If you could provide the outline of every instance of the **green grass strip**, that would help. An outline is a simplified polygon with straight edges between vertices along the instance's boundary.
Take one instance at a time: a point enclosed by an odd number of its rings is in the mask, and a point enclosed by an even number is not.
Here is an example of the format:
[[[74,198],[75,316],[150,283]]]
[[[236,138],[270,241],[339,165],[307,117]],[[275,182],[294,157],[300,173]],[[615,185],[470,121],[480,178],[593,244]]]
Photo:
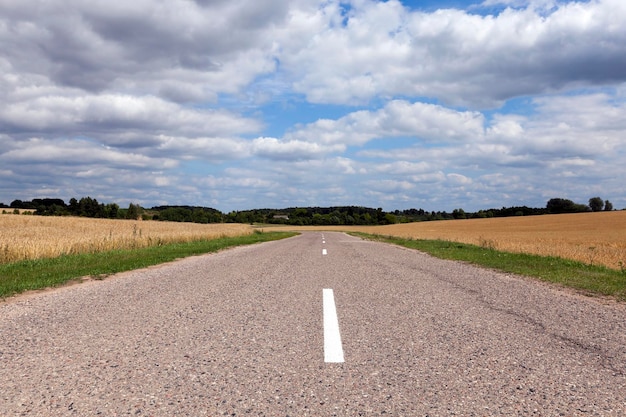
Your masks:
[[[122,250],[61,256],[56,258],[24,261],[0,265],[0,297],[5,297],[25,291],[57,286],[87,276],[98,278],[125,271],[142,268],[171,261],[189,256],[214,252],[227,248],[281,239],[297,235],[290,232],[270,232],[266,233],[256,232],[250,235],[196,241],[185,243],[170,244],[130,250]]]
[[[359,234],[362,238],[387,242],[422,251],[439,258],[462,261],[510,273],[527,276],[575,289],[587,295],[595,295],[610,296],[622,301],[626,301],[626,269],[618,270],[611,269],[603,266],[591,265],[580,262],[557,257],[549,257],[529,254],[502,252],[491,248],[449,241],[435,240],[413,240],[387,236]]]

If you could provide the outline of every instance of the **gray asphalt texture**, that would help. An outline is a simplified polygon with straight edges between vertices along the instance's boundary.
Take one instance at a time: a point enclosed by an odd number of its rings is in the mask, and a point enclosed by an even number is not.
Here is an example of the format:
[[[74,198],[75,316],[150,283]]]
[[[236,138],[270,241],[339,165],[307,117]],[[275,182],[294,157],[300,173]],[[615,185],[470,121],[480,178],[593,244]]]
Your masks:
[[[310,232],[293,238],[206,255],[0,303],[0,416],[485,416],[626,416],[626,310],[623,305],[586,297],[527,279],[433,258],[412,250],[363,240],[340,233],[330,233]],[[346,363],[324,363],[322,289],[333,288]]]

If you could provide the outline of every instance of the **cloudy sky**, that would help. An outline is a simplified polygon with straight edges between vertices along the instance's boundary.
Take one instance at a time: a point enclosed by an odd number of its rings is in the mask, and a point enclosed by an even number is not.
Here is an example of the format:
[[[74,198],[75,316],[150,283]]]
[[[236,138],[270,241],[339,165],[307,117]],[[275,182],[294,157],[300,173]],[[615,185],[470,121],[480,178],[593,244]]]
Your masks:
[[[347,0],[1,0],[0,13],[0,202],[9,203],[14,199],[92,197],[106,203],[153,205],[182,204],[214,207],[225,212],[242,209],[305,206],[360,205],[390,210],[410,208],[475,211],[484,208],[523,205],[542,208],[550,198],[561,197],[584,203],[596,195],[611,201],[617,209],[626,207],[626,2],[622,0],[559,1],[553,0]]]

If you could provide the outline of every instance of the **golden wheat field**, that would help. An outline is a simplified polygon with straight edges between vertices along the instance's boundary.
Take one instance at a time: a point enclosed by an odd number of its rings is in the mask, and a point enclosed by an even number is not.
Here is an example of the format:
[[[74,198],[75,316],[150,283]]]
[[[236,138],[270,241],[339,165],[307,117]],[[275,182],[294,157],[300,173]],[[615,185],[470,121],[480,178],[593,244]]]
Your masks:
[[[335,230],[358,231],[367,233],[417,239],[433,239],[455,241],[488,247],[503,251],[562,257],[596,265],[603,265],[616,270],[626,266],[626,211],[603,212],[517,217],[422,222],[381,226],[372,226],[336,227]],[[308,228],[293,228],[289,230],[304,230]],[[317,229],[330,230],[329,226]]]
[[[208,224],[98,219],[71,217],[48,217],[25,215],[1,214],[0,219],[0,264],[24,260],[56,257],[61,255],[122,249],[131,249],[173,243],[230,236],[239,236],[252,233],[252,226],[241,224]]]

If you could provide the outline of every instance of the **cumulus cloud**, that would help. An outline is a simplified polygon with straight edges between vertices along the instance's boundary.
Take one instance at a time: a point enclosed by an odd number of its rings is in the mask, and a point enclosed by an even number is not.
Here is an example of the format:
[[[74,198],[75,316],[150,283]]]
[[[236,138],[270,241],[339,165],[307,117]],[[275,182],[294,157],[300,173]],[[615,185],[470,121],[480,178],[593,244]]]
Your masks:
[[[483,127],[484,119],[481,113],[475,112],[451,110],[438,105],[427,104],[418,102],[412,103],[402,100],[393,100],[386,104],[384,108],[376,111],[356,111],[336,120],[325,119],[319,120],[287,135],[305,141],[312,141],[329,144],[362,145],[376,138],[386,138],[408,136],[431,142],[445,142],[483,136]]]
[[[425,161],[414,162],[404,161],[400,160],[392,163],[386,163],[380,164],[376,166],[376,171],[380,173],[386,174],[403,175],[414,175],[423,173],[428,172],[432,170],[432,165]]]
[[[445,9],[430,13],[409,9],[396,0],[385,1],[363,0],[348,7],[337,1],[205,2],[144,0],[135,2],[101,1],[86,3],[76,0],[61,2],[36,1],[27,3],[3,2],[0,12],[4,18],[0,29],[1,49],[8,74],[93,92],[113,90],[130,94],[159,95],[178,102],[216,101],[220,93],[236,94],[261,75],[276,73],[288,76],[295,90],[317,103],[364,103],[378,96],[406,95],[436,97],[448,103],[473,107],[496,106],[511,97],[561,89],[578,84],[603,85],[624,79],[626,29],[622,26],[626,5],[620,0],[555,3],[547,15],[537,10],[551,2],[498,1],[508,7],[496,15],[481,15],[462,10]]]
[[[190,135],[207,134],[229,134],[234,135],[257,131],[261,124],[251,119],[246,119],[224,110],[200,110],[183,107],[154,96],[135,96],[114,94],[69,96],[43,95],[27,100],[15,102],[0,108],[0,121],[8,132],[19,134],[38,132],[73,134],[107,132],[112,130],[125,131],[140,130],[144,132],[156,132],[166,130],[176,130]]]
[[[369,190],[381,192],[386,194],[391,193],[395,194],[399,192],[404,192],[415,188],[415,184],[411,182],[407,181],[391,180],[371,180],[366,183]]]
[[[433,13],[408,10],[397,1],[378,2],[365,1],[348,16],[345,25],[336,25],[328,16],[325,30],[314,36],[303,50],[299,45],[283,62],[293,76],[295,89],[307,95],[310,101],[322,103],[364,103],[377,96],[406,95],[436,97],[449,104],[469,106],[475,108],[496,107],[510,97],[560,90],[576,85],[605,85],[624,80],[625,76],[621,70],[626,64],[626,30],[621,23],[626,15],[626,4],[619,0],[604,0],[584,3],[561,3],[547,15],[532,7],[517,9],[508,8],[496,15],[485,16],[454,9],[439,10]]]
[[[275,187],[277,184],[271,181],[256,177],[254,173],[246,170],[229,170],[230,176],[226,178],[211,176],[206,177],[199,180],[198,183],[204,186],[209,187],[212,189],[226,189],[236,187],[240,189],[265,188]]]
[[[147,151],[147,153],[153,153],[163,155],[175,155],[180,158],[186,160],[190,160],[201,159],[205,161],[225,161],[241,159],[248,157],[250,153],[249,147],[246,141],[239,139],[215,137],[199,137],[195,138],[181,137],[176,137],[161,135],[158,146]]]
[[[557,194],[565,189],[578,189],[580,194],[589,193],[602,194],[601,190],[611,190],[619,196],[619,187],[615,187],[615,178],[626,172],[619,161],[623,160],[624,128],[623,123],[624,101],[606,93],[593,93],[542,97],[534,100],[529,114],[495,114],[490,120],[484,119],[483,136],[468,136],[462,140],[449,142],[443,147],[421,140],[415,140],[411,146],[387,149],[366,149],[359,152],[361,157],[384,161],[370,164],[370,170],[395,181],[407,181],[416,185],[416,190],[425,186],[431,189],[444,189],[450,196],[448,207],[460,207],[469,203],[483,208],[487,205],[499,206],[497,202],[509,201],[513,205],[527,205],[528,196],[533,196],[536,205],[543,205],[548,189]],[[416,198],[425,198],[415,191]],[[604,184],[600,188],[591,184]]]
[[[184,91],[185,85],[208,97],[214,97],[215,93],[235,91],[250,82],[256,75],[273,70],[272,38],[268,28],[279,23],[286,17],[289,2],[283,1],[249,3],[244,1],[198,3],[180,0],[169,1],[143,0],[130,2],[110,1],[46,1],[36,0],[27,4],[9,1],[0,6],[0,12],[4,18],[0,36],[3,41],[2,54],[11,58],[12,69],[17,73],[42,75],[53,83],[94,92],[112,89],[147,94],[156,94],[162,80],[176,79]]]
[[[162,158],[151,158],[145,155],[122,152],[107,147],[103,147],[88,141],[63,140],[52,142],[38,138],[34,138],[23,142],[13,149],[1,154],[0,159],[11,165],[17,163],[21,165],[49,164],[51,166],[59,166],[64,164],[73,165],[95,165],[99,164],[116,167],[125,167],[146,168],[156,166],[171,168],[177,165],[176,159]]]
[[[4,0],[0,4],[0,194],[3,199],[49,196],[72,197],[89,193],[110,200],[135,199],[146,204],[216,204],[220,208],[247,208],[275,201],[290,205],[346,204],[419,206],[421,200],[434,209],[513,203],[533,204],[563,187],[555,183],[566,181],[570,195],[600,194],[599,183],[614,193],[622,192],[626,94],[626,3],[621,0],[563,1],[541,0],[486,0],[474,7],[427,10],[406,7],[401,1],[277,0],[125,0],[36,0],[30,1]]]
[[[252,152],[256,155],[270,159],[283,160],[297,160],[315,158],[332,153],[339,153],[345,151],[345,146],[341,144],[331,145],[327,145],[297,140],[282,141],[276,138],[263,137],[255,139],[252,143]]]

